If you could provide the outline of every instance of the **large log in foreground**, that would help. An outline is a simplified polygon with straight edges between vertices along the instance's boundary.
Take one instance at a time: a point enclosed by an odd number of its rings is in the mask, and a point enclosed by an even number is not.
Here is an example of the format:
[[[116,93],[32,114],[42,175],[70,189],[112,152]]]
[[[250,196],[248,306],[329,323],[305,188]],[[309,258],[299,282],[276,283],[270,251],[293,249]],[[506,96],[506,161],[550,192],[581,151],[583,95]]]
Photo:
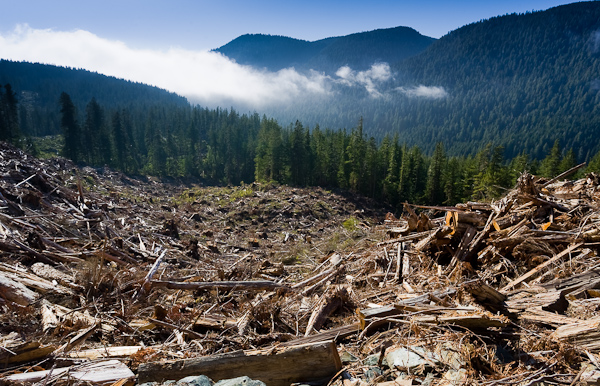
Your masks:
[[[138,382],[143,383],[152,381],[163,382],[167,380],[177,380],[187,376],[198,375],[205,375],[215,381],[243,376],[262,381],[269,386],[288,386],[292,383],[321,381],[333,377],[342,367],[335,343],[331,341],[289,347],[258,351],[237,352],[212,356],[172,361],[144,363],[138,368]]]

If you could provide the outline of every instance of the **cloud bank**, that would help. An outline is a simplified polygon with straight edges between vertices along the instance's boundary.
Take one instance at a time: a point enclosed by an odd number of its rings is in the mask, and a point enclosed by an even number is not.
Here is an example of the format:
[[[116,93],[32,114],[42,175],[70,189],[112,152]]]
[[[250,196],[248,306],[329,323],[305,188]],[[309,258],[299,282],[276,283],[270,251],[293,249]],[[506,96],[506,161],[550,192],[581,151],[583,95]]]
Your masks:
[[[250,67],[240,65],[218,53],[203,51],[193,51],[175,48],[164,51],[136,49],[129,47],[123,42],[104,39],[86,31],[80,30],[66,32],[60,31],[34,29],[22,24],[11,32],[0,36],[0,54],[3,59],[34,62],[84,69],[137,82],[153,85],[185,96],[192,101],[210,106],[218,105],[223,101],[235,101],[257,107],[265,104],[284,103],[304,94],[328,94],[329,81],[326,76],[313,72],[307,76],[300,74],[292,69],[285,69],[274,73],[256,70]]]
[[[177,48],[162,50],[134,49],[122,42],[104,39],[84,30],[58,31],[47,29],[34,29],[26,25],[19,25],[11,32],[0,35],[0,58],[9,60],[35,62],[82,69],[159,87],[187,97],[190,102],[212,107],[238,104],[252,108],[271,107],[291,103],[302,98],[314,98],[320,96],[333,96],[338,89],[346,87],[363,88],[372,97],[378,98],[385,94],[382,90],[386,81],[394,78],[388,63],[378,63],[363,71],[356,71],[347,66],[339,68],[335,75],[330,76],[313,71],[303,75],[292,68],[271,72],[241,65],[216,52],[194,51]],[[403,93],[412,97],[439,98],[447,96],[443,88],[419,86],[411,89],[399,89]]]

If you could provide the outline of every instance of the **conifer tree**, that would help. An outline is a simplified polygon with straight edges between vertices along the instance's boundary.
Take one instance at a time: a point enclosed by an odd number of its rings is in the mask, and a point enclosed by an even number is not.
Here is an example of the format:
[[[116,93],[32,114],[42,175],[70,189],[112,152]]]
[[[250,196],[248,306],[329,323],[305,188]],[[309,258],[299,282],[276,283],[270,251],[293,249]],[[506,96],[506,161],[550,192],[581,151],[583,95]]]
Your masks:
[[[8,142],[16,143],[20,136],[18,109],[18,101],[15,93],[10,84],[4,84],[5,92],[1,93],[1,85],[0,88],[0,140],[10,141]]]
[[[552,178],[560,174],[561,150],[560,144],[559,140],[556,140],[553,146],[548,154],[542,161],[540,167],[540,174],[544,177],[548,178]]]
[[[60,96],[61,127],[63,132],[64,140],[64,144],[62,152],[65,157],[70,159],[78,163],[80,159],[82,141],[80,128],[77,122],[75,107],[70,97],[66,92],[62,92]]]
[[[436,147],[428,170],[426,192],[425,194],[427,202],[432,205],[439,205],[443,203],[445,199],[444,196],[444,189],[443,180],[446,163],[446,157],[444,148],[441,142],[436,145]]]

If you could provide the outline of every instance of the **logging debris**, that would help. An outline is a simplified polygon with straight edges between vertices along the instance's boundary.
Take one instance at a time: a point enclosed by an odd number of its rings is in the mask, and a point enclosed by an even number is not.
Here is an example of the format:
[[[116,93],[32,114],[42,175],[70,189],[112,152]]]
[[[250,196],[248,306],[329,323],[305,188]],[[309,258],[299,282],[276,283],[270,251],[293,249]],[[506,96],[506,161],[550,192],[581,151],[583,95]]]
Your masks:
[[[557,384],[599,384],[600,350],[598,331],[600,324],[600,180],[593,173],[580,180],[546,180],[525,173],[502,199],[489,203],[471,202],[450,207],[405,206],[400,219],[365,198],[323,190],[254,184],[233,188],[204,187],[183,182],[129,177],[107,169],[78,168],[62,158],[40,160],[0,143],[0,385],[57,384],[128,385],[205,375],[215,381],[246,376],[269,385],[310,384],[348,385]]]

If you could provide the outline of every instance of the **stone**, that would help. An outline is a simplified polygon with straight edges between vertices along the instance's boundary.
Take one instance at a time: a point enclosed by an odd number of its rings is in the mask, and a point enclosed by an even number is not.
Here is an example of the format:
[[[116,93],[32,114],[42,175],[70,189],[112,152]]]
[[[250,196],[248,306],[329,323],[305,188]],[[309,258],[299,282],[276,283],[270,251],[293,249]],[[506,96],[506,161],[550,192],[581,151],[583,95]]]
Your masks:
[[[204,375],[199,375],[201,376],[190,376],[183,378],[178,381],[176,386],[213,386],[214,382],[211,379]]]
[[[258,380],[254,380],[246,376],[242,376],[244,377],[240,377],[226,380],[222,380],[214,384],[214,386],[267,386],[263,382]]]
[[[418,346],[412,346],[408,347],[404,347],[391,351],[385,356],[389,367],[393,369],[397,368],[408,371],[414,370],[420,367],[425,368],[432,368],[439,364],[441,360],[440,356],[430,351]]]

